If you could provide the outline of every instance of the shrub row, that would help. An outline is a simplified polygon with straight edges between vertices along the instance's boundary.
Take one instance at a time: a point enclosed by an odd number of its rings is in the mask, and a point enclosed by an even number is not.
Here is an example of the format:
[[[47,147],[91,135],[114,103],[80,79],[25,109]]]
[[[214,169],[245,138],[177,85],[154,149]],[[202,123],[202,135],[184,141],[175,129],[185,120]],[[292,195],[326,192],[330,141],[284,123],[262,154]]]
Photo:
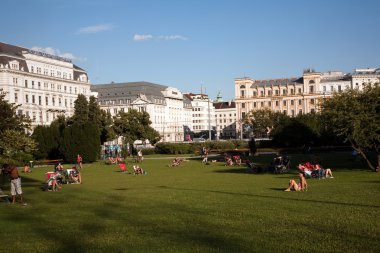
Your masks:
[[[188,143],[157,143],[155,149],[155,153],[160,154],[195,154],[199,153],[203,146],[209,149],[223,149],[248,148],[248,143],[245,141],[235,140],[230,141],[218,141],[206,142],[200,143],[202,142]],[[144,154],[147,154],[146,149],[144,149]]]

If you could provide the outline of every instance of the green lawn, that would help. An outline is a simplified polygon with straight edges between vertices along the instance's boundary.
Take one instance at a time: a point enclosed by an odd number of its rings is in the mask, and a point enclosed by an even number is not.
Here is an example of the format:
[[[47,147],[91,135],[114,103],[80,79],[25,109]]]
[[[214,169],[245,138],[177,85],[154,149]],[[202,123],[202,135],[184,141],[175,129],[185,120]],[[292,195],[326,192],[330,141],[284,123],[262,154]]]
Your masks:
[[[327,154],[321,156],[322,162],[333,169],[335,178],[323,180],[310,179],[308,192],[283,192],[289,179],[297,176],[295,170],[290,174],[275,175],[271,174],[245,174],[243,167],[226,167],[221,163],[201,164],[200,160],[193,160],[180,167],[166,167],[170,160],[156,159],[145,159],[142,167],[148,171],[148,175],[136,175],[119,173],[117,167],[101,163],[85,164],[82,173],[83,185],[64,185],[60,192],[44,192],[40,190],[47,168],[37,168],[30,174],[21,174],[27,206],[0,204],[0,252],[209,252],[378,252],[380,248],[380,175],[369,172],[362,161],[355,161],[344,154]],[[293,155],[293,164],[307,160],[307,156]],[[271,158],[264,156],[254,158],[258,163],[267,164]],[[2,188],[9,194],[9,183]]]

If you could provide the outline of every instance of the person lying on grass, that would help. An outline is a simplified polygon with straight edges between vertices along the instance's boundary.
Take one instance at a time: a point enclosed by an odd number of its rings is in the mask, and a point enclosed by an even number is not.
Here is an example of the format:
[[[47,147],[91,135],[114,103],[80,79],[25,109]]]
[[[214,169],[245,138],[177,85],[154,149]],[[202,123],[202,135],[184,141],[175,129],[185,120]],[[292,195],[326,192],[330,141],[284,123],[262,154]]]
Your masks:
[[[303,172],[299,173],[300,181],[297,185],[297,182],[293,179],[292,178],[289,182],[289,184],[288,188],[283,191],[289,191],[293,190],[298,191],[307,191],[307,182],[305,177],[303,173],[301,173]]]

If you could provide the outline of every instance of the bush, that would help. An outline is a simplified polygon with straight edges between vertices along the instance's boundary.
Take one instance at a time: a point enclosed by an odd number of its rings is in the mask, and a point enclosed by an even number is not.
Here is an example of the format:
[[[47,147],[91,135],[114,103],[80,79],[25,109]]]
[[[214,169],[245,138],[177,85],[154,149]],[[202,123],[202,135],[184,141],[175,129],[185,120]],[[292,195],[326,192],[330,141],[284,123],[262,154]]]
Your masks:
[[[143,150],[142,148],[142,153],[143,155],[147,155],[156,154],[156,149],[154,148],[144,148]]]
[[[190,144],[188,143],[158,143],[155,148],[155,152],[159,154],[190,154],[192,153],[192,149]]]

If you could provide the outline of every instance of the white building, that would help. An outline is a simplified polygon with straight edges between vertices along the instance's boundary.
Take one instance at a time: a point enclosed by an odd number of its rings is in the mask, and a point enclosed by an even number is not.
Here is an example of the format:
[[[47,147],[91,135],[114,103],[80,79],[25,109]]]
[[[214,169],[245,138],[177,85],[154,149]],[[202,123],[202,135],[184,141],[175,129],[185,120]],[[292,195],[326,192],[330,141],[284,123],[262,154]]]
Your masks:
[[[184,141],[188,130],[192,128],[191,115],[192,110],[191,103],[179,90],[175,88],[147,82],[129,82],[125,83],[116,83],[92,85],[91,90],[98,93],[98,102],[103,110],[107,111],[113,116],[117,116],[118,112],[123,111],[127,112],[128,110],[133,109],[149,113],[152,122],[151,126],[160,133],[162,141],[169,142]]]
[[[237,116],[236,105],[234,101],[228,101],[226,102],[214,102],[213,104],[215,108],[215,115],[217,135],[217,139],[236,139],[237,137],[236,127],[239,122],[237,120]]]
[[[32,126],[41,125],[49,125],[60,113],[68,117],[73,115],[74,111],[74,102],[77,98],[78,94],[83,94],[88,98],[91,94],[87,73],[82,69],[75,65],[68,59],[35,51],[21,47],[11,45],[0,42],[0,89],[6,93],[5,99],[12,103],[19,104],[18,113],[26,115],[32,119]]]
[[[352,78],[352,88],[355,88],[362,89],[365,84],[371,84],[379,82],[380,78],[380,68],[368,68],[366,69],[355,69],[353,73],[351,74]]]
[[[184,95],[191,101],[192,109],[192,124],[193,126],[191,130],[195,133],[199,133],[204,132],[206,136],[210,130],[216,130],[215,115],[215,108],[213,105],[213,101],[209,99],[208,95],[202,94],[198,94],[188,93]]]

